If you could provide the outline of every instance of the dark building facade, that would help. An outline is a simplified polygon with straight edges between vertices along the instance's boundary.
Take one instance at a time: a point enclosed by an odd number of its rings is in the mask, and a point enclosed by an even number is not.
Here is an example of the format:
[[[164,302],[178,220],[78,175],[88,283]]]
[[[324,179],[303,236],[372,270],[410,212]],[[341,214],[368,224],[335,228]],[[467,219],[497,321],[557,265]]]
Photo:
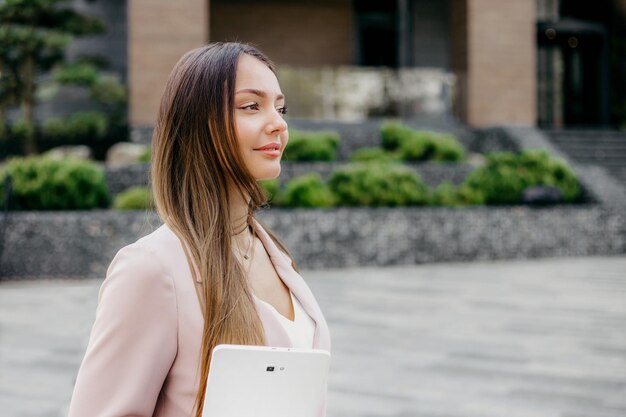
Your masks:
[[[619,122],[621,107],[626,114],[625,90],[623,77],[626,59],[624,38],[626,0],[599,0],[593,3],[564,0],[403,0],[389,1],[355,0],[182,0],[174,2],[162,0],[136,0],[127,3],[128,35],[128,79],[130,91],[130,121],[133,126],[148,126],[152,124],[163,86],[172,66],[183,53],[210,40],[238,40],[256,44],[281,66],[306,69],[334,67],[375,68],[432,68],[455,76],[454,114],[470,125],[478,127],[506,124],[536,125],[555,127],[574,125],[613,125]]]

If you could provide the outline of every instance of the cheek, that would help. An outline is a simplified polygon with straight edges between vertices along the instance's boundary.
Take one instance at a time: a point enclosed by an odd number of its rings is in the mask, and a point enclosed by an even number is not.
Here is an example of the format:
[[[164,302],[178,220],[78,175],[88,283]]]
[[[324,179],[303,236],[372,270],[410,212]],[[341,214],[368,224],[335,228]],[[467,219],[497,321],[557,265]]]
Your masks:
[[[289,134],[287,130],[285,133],[284,133],[280,136],[281,142],[283,149],[286,147],[289,141]]]
[[[253,124],[249,121],[244,118],[240,118],[235,120],[236,133],[237,140],[242,152],[246,152],[254,147],[254,133]]]

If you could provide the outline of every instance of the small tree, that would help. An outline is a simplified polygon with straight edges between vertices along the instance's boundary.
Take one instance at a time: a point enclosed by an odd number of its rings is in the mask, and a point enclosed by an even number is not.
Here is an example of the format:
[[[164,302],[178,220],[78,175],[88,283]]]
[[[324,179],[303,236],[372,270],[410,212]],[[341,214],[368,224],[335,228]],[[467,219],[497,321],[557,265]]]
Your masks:
[[[67,0],[3,0],[0,5],[0,128],[5,124],[5,111],[8,106],[21,103],[21,115],[24,127],[23,147],[26,154],[36,153],[34,108],[36,103],[35,96],[38,75],[42,72],[50,69],[54,64],[63,60],[63,51],[74,36],[101,33],[105,28],[99,19],[77,13],[66,5]]]

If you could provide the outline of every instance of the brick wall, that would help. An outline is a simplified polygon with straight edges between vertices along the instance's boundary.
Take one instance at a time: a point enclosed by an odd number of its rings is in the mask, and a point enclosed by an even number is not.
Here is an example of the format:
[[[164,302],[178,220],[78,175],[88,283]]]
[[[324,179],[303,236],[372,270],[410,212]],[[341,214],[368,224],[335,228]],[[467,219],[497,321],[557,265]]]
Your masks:
[[[455,11],[462,11],[466,16],[466,27],[453,29],[452,40],[453,65],[459,76],[461,101],[458,112],[466,122],[475,127],[508,124],[535,125],[536,121],[536,11],[535,0],[454,0],[453,5],[453,20]]]
[[[213,0],[211,4],[211,40],[220,41],[230,41],[234,40],[254,43],[276,63],[302,66],[339,65],[351,65],[354,59],[353,20],[352,6],[350,1],[300,1],[296,2],[288,1],[281,2],[267,1],[237,1]]]
[[[211,0],[185,0],[175,2],[160,0],[136,0],[128,3],[130,122],[133,127],[152,125],[167,77],[176,61],[188,50],[205,44],[207,40],[237,40],[255,43],[278,64],[297,66],[348,65],[354,63],[354,16],[351,2],[347,0],[291,1]],[[536,121],[536,0],[452,0],[451,19],[450,63],[457,76],[457,115],[474,128],[508,124],[534,125]]]
[[[133,0],[128,3],[128,62],[129,98],[129,118],[131,126],[153,125],[160,100],[168,75],[179,58],[187,51],[206,44],[208,37],[208,0]]]

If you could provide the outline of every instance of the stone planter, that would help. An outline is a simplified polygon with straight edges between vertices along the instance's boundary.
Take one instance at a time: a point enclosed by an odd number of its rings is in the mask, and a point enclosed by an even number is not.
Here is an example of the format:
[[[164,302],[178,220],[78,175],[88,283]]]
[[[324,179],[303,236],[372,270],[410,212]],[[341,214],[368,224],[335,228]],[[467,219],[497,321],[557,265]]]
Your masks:
[[[624,254],[626,250],[626,213],[622,210],[612,210],[596,205],[578,206],[565,206],[537,209],[519,206],[491,208],[424,208],[294,209],[272,209],[260,212],[257,216],[278,234],[290,249],[297,263],[303,268],[326,268],[360,266],[378,266],[432,262],[448,262],[477,260]],[[45,278],[78,278],[103,277],[110,262],[118,249],[157,228],[161,223],[154,212],[120,212],[108,210],[79,212],[23,212],[7,213],[2,222],[1,236],[0,279]]]

